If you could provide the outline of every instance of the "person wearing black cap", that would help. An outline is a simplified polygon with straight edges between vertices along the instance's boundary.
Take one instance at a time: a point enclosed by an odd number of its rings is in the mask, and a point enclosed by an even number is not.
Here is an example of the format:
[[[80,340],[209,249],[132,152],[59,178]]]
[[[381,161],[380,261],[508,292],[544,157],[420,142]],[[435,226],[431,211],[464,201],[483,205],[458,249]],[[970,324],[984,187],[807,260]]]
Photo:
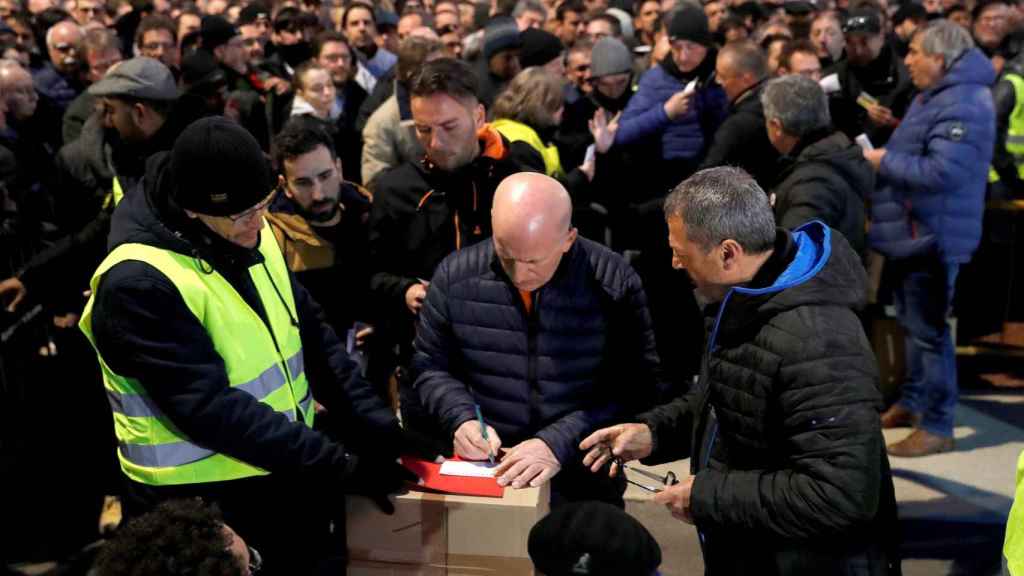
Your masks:
[[[515,20],[509,17],[498,17],[491,20],[484,29],[484,43],[480,58],[476,61],[475,68],[480,85],[479,99],[489,109],[495,98],[522,68],[520,57],[523,44],[522,35],[517,26]]]
[[[241,11],[236,24],[243,39],[245,50],[250,61],[257,66],[267,55],[267,47],[271,40],[269,10],[257,1],[244,7]]]
[[[545,67],[550,72],[558,76],[564,76],[565,70],[563,54],[566,49],[557,36],[539,28],[529,28],[521,32],[522,46],[520,53],[520,63],[522,68],[537,66]]]
[[[639,521],[621,509],[603,502],[591,501],[567,504],[556,509],[539,521],[529,532],[528,551],[535,568],[547,576],[655,576],[662,561],[661,549],[652,535]]]
[[[333,331],[322,321],[320,308],[288,269],[264,215],[276,192],[269,167],[256,140],[235,122],[215,116],[197,121],[183,131],[171,151],[151,158],[142,185],[116,211],[109,241],[110,253],[92,277],[92,294],[80,324],[104,366],[104,382],[115,412],[121,469],[125,479],[124,512],[130,519],[171,498],[200,498],[221,508],[226,523],[263,554],[264,568],[274,574],[306,574],[325,561],[342,554],[344,538],[330,533],[329,518],[344,491],[370,495],[386,513],[394,509],[386,496],[416,477],[394,462],[405,441],[394,413],[361,377]],[[340,443],[313,429],[315,399],[333,413],[349,415],[349,423],[374,445],[374,451],[353,455]]]
[[[682,8],[675,12],[668,23],[667,30],[672,46],[671,55],[643,76],[636,93],[623,113],[615,140],[616,144],[629,144],[652,138],[660,142],[658,158],[670,161],[668,169],[659,169],[661,177],[658,185],[652,184],[651,188],[663,190],[677,183],[697,166],[706,147],[725,114],[727,103],[724,91],[712,80],[717,54],[707,18],[701,9],[685,4]]]
[[[875,147],[883,146],[909,107],[915,91],[906,66],[885,34],[882,15],[876,8],[869,5],[861,5],[851,10],[842,25],[846,43],[846,58],[837,64],[835,70],[840,87],[839,92],[833,95],[831,106],[832,117],[837,127],[852,140],[864,133]]]
[[[915,2],[905,2],[896,12],[893,17],[893,37],[891,41],[898,55],[903,59],[907,54],[911,39],[916,31],[926,25],[928,21],[928,14],[923,6]]]

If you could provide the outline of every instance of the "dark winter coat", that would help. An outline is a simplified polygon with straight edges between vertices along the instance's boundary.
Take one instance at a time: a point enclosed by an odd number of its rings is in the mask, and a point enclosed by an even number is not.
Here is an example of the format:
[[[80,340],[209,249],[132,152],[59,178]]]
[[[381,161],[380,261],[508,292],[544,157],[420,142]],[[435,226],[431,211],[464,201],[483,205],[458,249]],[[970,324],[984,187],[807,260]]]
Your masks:
[[[869,243],[875,249],[893,259],[935,250],[946,262],[967,262],[980,242],[987,177],[995,139],[995,113],[990,87],[996,78],[993,68],[980,50],[972,49],[964,53],[935,85],[919,95],[888,143],[879,171],[879,186],[871,198],[872,225],[869,234]]]
[[[619,255],[602,246],[580,237],[563,257],[552,279],[533,294],[533,310],[528,315],[520,294],[503,269],[489,240],[446,257],[435,273],[419,320],[413,369],[416,388],[428,413],[439,422],[450,440],[461,423],[476,419],[474,405],[479,405],[484,416],[507,447],[534,437],[542,439],[565,467],[581,458],[577,446],[587,434],[607,423],[638,412],[653,404],[656,396],[658,359],[646,299],[639,277]]]
[[[916,91],[905,65],[890,45],[885,45],[875,61],[863,67],[852,66],[846,57],[836,64],[836,72],[840,85],[840,92],[830,100],[832,118],[837,128],[853,139],[862,133],[866,134],[875,147],[883,147],[895,128],[889,126],[878,126],[871,122],[864,107],[857,104],[857,99],[864,92],[877,99],[880,104],[890,109],[897,119],[903,118]]]
[[[839,131],[807,136],[784,160],[785,167],[779,177],[779,182],[772,191],[774,195],[774,208],[777,225],[793,230],[815,218],[841,232],[858,254],[863,254],[865,249],[865,197],[873,192],[875,184],[875,172],[863,156],[862,149]]]
[[[711,328],[699,382],[686,396],[640,417],[654,432],[654,462],[689,456],[694,477],[690,509],[702,541],[708,575],[745,575],[898,574],[895,536],[895,497],[878,415],[881,401],[876,360],[855,311],[865,304],[866,276],[860,261],[843,237],[819,222],[812,222],[791,233],[779,228],[775,252],[749,287],[733,287],[720,302],[705,309]]]
[[[321,478],[345,479],[354,464],[342,446],[301,423],[293,422],[246,392],[229,386],[224,364],[204,326],[189,309],[176,286],[152,265],[135,260],[117,263],[100,280],[94,302],[93,327],[96,348],[112,371],[139,381],[150,398],[177,428],[196,443],[279,475],[304,473]],[[262,256],[257,250],[242,248],[218,237],[173,205],[169,197],[168,152],[152,157],[141,190],[125,198],[114,213],[109,243],[111,250],[124,243],[141,243],[202,259],[223,276],[266,324],[266,313],[248,270],[260,264]],[[357,373],[355,365],[331,329],[321,319],[321,309],[290,273],[306,371],[314,398],[333,413],[355,415],[373,429],[381,432],[384,450],[392,431],[397,442],[397,422],[389,407]],[[130,483],[136,496],[154,503],[169,494],[180,496],[182,488],[144,486]],[[240,491],[257,484],[259,478],[231,481]],[[193,495],[203,495],[206,486],[190,486]]]
[[[764,85],[762,81],[740,95],[731,105],[729,114],[715,133],[701,168],[729,165],[743,168],[765,189],[769,189],[776,181],[779,155],[768,138],[763,108],[760,98]]]

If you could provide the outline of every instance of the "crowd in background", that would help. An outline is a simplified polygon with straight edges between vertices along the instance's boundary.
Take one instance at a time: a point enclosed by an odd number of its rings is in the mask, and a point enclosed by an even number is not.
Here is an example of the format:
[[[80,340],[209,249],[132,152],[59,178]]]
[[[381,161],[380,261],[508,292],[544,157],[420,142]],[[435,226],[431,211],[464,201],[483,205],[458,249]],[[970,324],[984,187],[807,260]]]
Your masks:
[[[331,327],[365,362],[364,371],[385,397],[397,386],[405,423],[417,424],[417,400],[406,396],[416,323],[435,267],[447,253],[488,237],[489,215],[477,206],[477,194],[521,169],[542,172],[562,182],[572,198],[574,223],[581,235],[625,255],[644,283],[665,381],[664,400],[686,389],[699,367],[704,327],[686,276],[673,271],[662,204],[667,192],[702,167],[741,166],[770,197],[778,226],[794,228],[816,218],[842,233],[871,269],[872,249],[901,264],[888,271],[898,309],[928,373],[909,376],[923,382],[946,382],[943,398],[912,388],[889,423],[920,422],[933,437],[912,439],[902,455],[949,449],[956,376],[946,319],[959,272],[981,240],[983,199],[1013,199],[1024,190],[1024,4],[1011,0],[889,0],[706,0],[509,0],[243,1],[235,0],[0,0],[0,382],[4,384],[3,441],[18,466],[51,476],[66,488],[58,497],[26,477],[16,485],[28,497],[10,505],[15,517],[27,518],[15,559],[66,556],[90,540],[104,496],[118,492],[110,420],[94,355],[76,328],[96,266],[104,259],[114,206],[146,179],[152,154],[170,150],[182,129],[203,116],[224,116],[248,130],[281,180],[267,215],[288,264],[320,304]],[[484,109],[471,125],[471,147],[459,146],[460,116],[416,102],[415,84],[426,62],[456,60],[455,74],[474,74],[471,85]],[[302,126],[327,136],[332,159],[325,171],[305,173],[295,160],[310,151]],[[408,214],[436,211],[441,222],[455,213],[455,237],[428,227],[407,227]],[[327,184],[338,188],[342,215],[294,192]],[[89,87],[116,73],[132,88],[96,95]],[[228,186],[243,175],[207,174]],[[942,116],[959,105],[966,116]],[[158,81],[165,67],[172,83]]]

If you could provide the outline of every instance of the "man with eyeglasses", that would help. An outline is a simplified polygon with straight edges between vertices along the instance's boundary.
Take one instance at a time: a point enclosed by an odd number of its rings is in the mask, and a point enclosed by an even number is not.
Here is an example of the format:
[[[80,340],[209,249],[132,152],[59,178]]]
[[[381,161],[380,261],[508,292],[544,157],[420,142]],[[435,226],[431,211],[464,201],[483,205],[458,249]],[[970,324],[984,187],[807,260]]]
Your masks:
[[[140,23],[136,31],[135,42],[136,49],[139,55],[150,57],[160,61],[174,73],[178,70],[180,54],[178,48],[176,28],[171,20],[165,16],[157,14],[145,17]]]
[[[106,391],[114,409],[119,461],[125,480],[124,506],[126,517],[133,517],[168,499],[200,497],[219,506],[233,529],[262,554],[268,572],[305,574],[343,555],[344,538],[331,534],[330,520],[345,491],[371,496],[386,513],[394,510],[386,496],[416,478],[394,460],[403,448],[403,434],[394,413],[361,376],[332,329],[321,320],[321,309],[291,272],[264,216],[275,197],[270,171],[256,139],[236,123],[218,116],[198,120],[183,131],[171,151],[151,158],[143,184],[118,207],[108,243],[111,251],[92,277],[92,294],[80,325],[100,357]],[[354,456],[341,443],[314,429],[315,400],[334,414],[343,415],[352,435],[375,449]]]
[[[36,89],[42,97],[53,103],[62,115],[70,104],[84,89],[80,76],[82,61],[82,44],[84,34],[77,24],[69,20],[65,20],[54,25],[46,32],[46,43],[49,62],[33,73]]]

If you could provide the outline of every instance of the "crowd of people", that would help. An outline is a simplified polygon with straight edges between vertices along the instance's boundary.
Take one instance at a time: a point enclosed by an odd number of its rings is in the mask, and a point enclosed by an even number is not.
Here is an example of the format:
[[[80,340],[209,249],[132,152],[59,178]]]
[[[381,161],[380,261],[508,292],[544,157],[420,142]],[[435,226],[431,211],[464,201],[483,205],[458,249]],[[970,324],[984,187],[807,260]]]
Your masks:
[[[498,483],[515,488],[551,483],[553,509],[620,524],[613,511],[576,508],[584,501],[623,507],[623,461],[691,458],[691,477],[656,496],[681,520],[697,525],[709,574],[899,573],[896,510],[888,459],[952,451],[958,376],[948,319],[961,274],[982,241],[985,202],[1024,195],[1024,5],[1012,0],[783,0],[374,0],[62,0],[0,0],[0,377],[6,393],[4,437],[28,497],[10,505],[14,517],[67,518],[59,531],[45,524],[25,529],[11,559],[68,557],[96,534],[95,517],[142,518],[100,557],[101,573],[165,573],[129,539],[183,541],[182,530],[205,542],[176,562],[208,562],[210,573],[302,573],[344,562],[344,492],[367,495],[387,512],[389,495],[416,478],[394,461],[400,454],[498,461]],[[875,356],[864,331],[868,302],[893,304],[906,336],[906,370],[898,399],[884,407]],[[657,544],[638,526],[638,550],[657,569]],[[60,498],[40,493],[40,475],[71,484]],[[885,447],[881,427],[910,427],[909,436]],[[586,561],[578,554],[544,571],[567,574]],[[56,424],[37,432],[40,407]],[[735,555],[730,544],[741,539],[750,553]]]

